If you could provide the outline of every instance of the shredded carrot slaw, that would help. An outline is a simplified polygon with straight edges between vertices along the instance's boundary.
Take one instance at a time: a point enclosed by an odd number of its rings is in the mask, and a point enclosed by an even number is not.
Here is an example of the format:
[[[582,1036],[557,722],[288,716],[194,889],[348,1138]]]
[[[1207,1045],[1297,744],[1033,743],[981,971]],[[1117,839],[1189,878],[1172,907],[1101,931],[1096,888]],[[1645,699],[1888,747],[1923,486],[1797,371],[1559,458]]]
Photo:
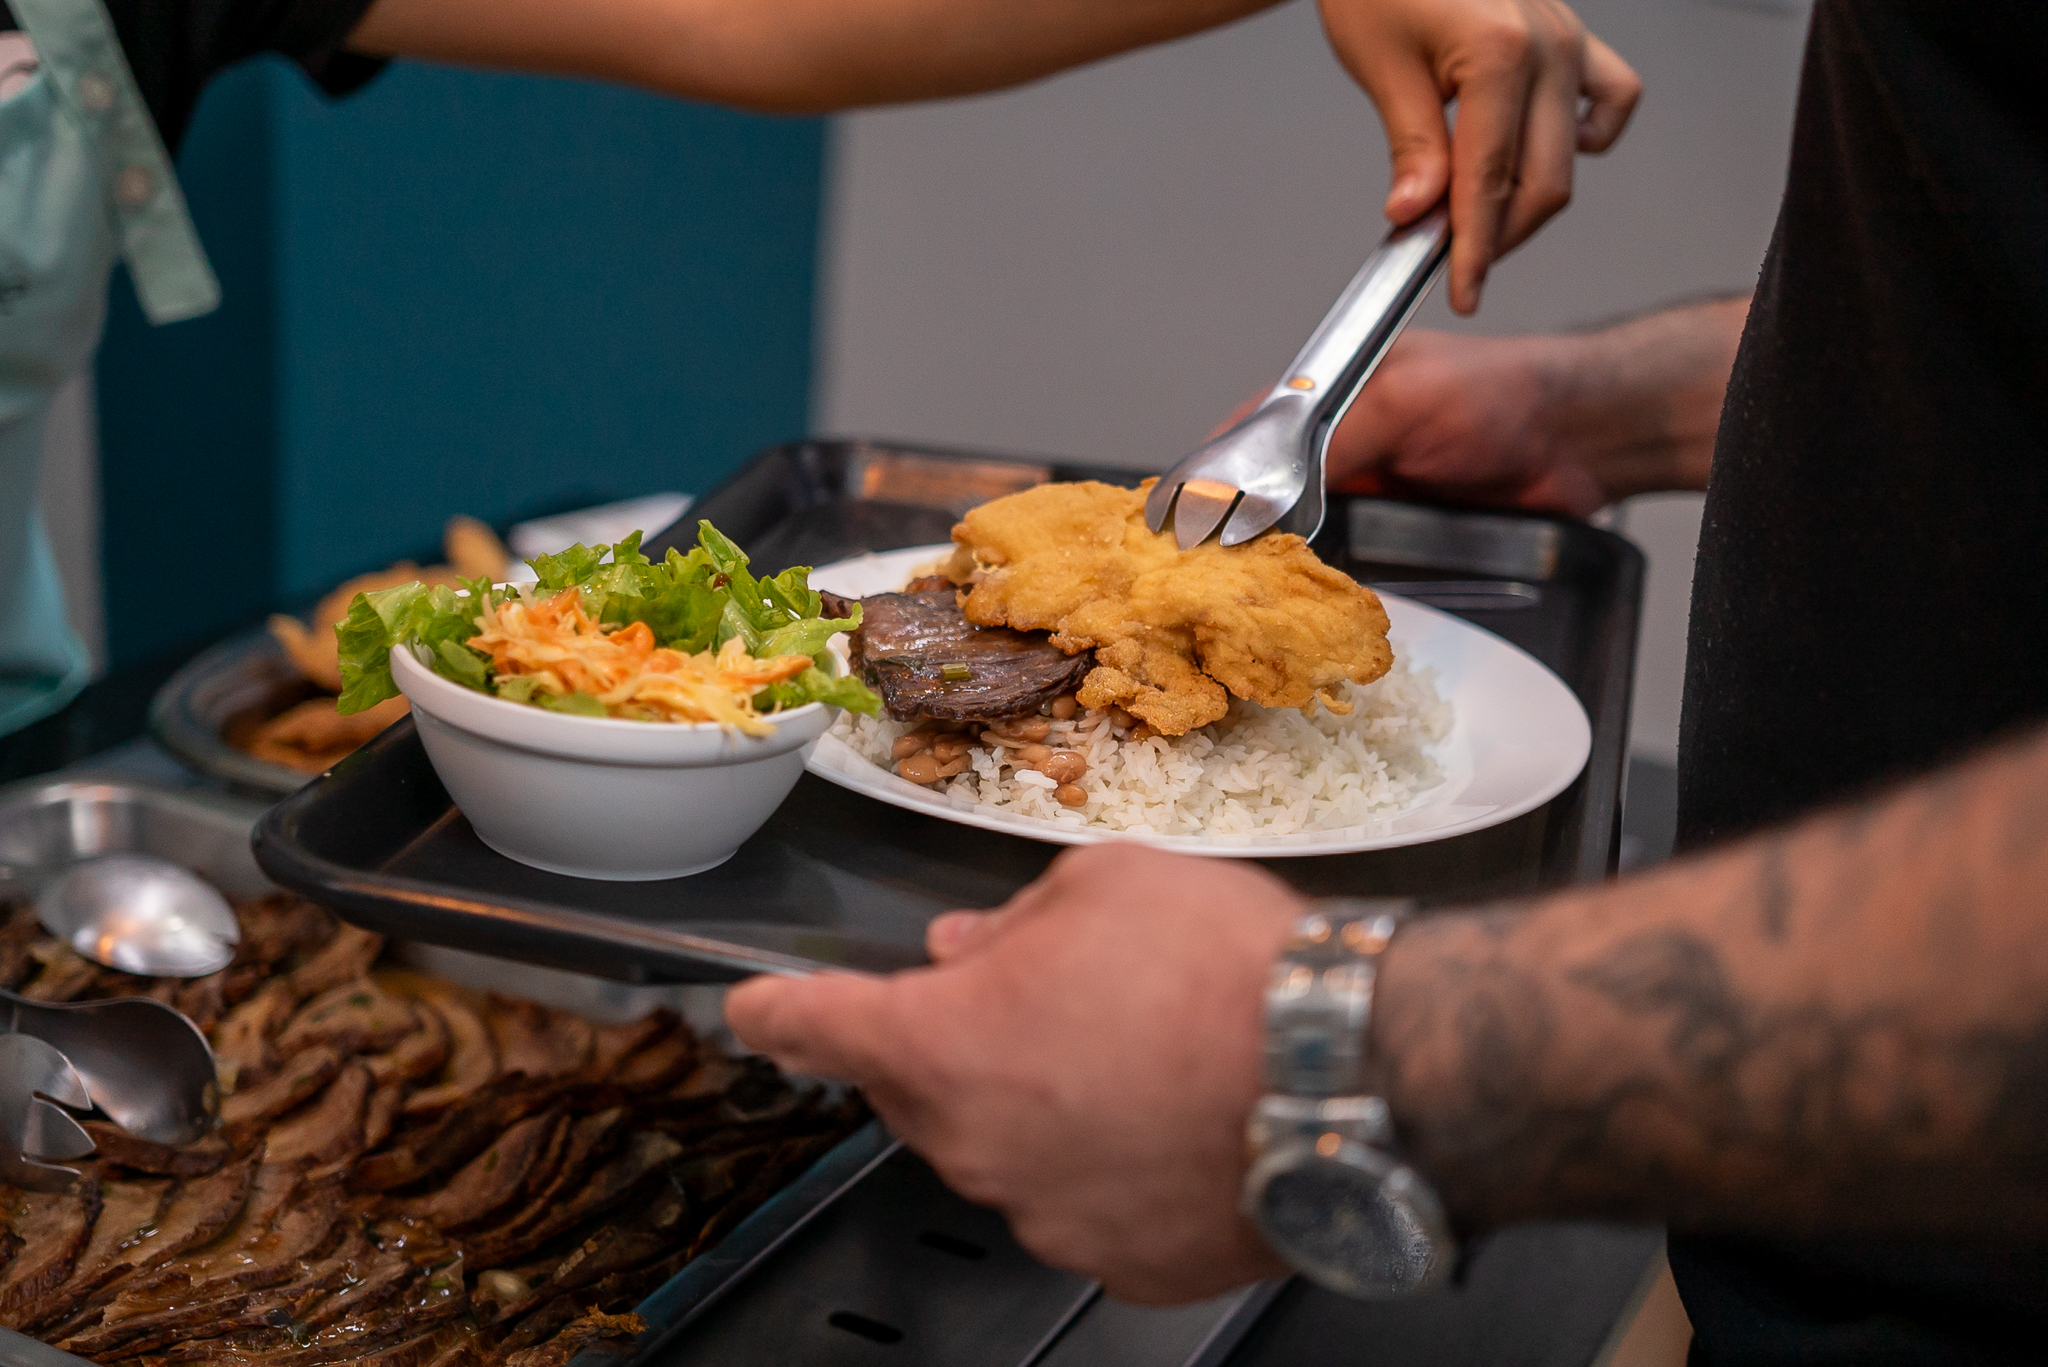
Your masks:
[[[636,720],[719,723],[751,735],[772,734],[774,728],[755,711],[751,697],[760,688],[802,675],[814,662],[801,654],[756,660],[736,637],[719,650],[692,654],[656,646],[654,633],[644,621],[608,631],[585,613],[580,592],[573,586],[538,604],[515,598],[478,618],[479,633],[467,644],[490,655],[499,676],[531,676],[535,692],[565,696],[580,693],[596,698],[610,716]]]

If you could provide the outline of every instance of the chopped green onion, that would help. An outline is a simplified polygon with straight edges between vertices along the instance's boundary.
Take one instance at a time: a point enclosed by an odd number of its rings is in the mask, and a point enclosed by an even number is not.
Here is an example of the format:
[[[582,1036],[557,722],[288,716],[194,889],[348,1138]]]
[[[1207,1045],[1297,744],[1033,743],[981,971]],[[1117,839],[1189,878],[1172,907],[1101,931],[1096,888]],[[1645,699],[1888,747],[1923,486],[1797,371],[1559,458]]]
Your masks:
[[[957,683],[969,681],[972,677],[972,670],[966,663],[953,662],[943,665],[941,671],[942,677],[945,681]]]

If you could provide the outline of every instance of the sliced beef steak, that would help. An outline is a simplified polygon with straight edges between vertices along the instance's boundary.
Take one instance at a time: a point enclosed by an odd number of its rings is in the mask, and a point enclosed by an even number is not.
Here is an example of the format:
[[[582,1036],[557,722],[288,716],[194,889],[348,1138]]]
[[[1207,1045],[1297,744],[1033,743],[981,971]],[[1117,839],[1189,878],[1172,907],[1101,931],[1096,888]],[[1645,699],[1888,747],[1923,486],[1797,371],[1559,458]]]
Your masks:
[[[580,1017],[529,1002],[493,995],[488,998],[486,1021],[497,1049],[500,1069],[506,1074],[519,1073],[534,1079],[549,1079],[580,1072],[591,1061],[596,1037],[590,1024]]]
[[[109,1181],[101,1184],[102,1204],[88,1243],[67,1279],[35,1304],[18,1315],[22,1323],[33,1325],[65,1314],[88,1295],[128,1267],[124,1254],[153,1226],[174,1183],[168,1178]]]
[[[300,998],[289,978],[274,979],[231,1010],[212,1033],[212,1048],[224,1074],[238,1088],[248,1087],[274,1071],[276,1060],[271,1043],[289,1020]]]
[[[682,1146],[663,1134],[641,1131],[629,1135],[622,1152],[594,1171],[584,1184],[571,1194],[557,1194],[536,1222],[501,1240],[494,1240],[490,1252],[506,1258],[532,1249],[619,1205],[645,1181],[682,1155]],[[517,1252],[505,1252],[515,1242],[522,1245]]]
[[[300,1001],[363,977],[380,954],[383,944],[382,936],[344,923],[316,954],[290,974],[288,980]]]
[[[413,1013],[418,1027],[388,1052],[372,1054],[360,1060],[368,1067],[380,1087],[411,1083],[431,1077],[446,1064],[450,1047],[447,1028],[439,1012],[415,1006]]]
[[[320,1046],[307,1049],[289,1060],[277,1074],[260,1084],[237,1091],[222,1100],[221,1121],[229,1136],[238,1140],[255,1135],[271,1122],[298,1107],[324,1089],[342,1069],[343,1056],[332,1048]]]
[[[484,1087],[435,1120],[394,1133],[388,1146],[357,1163],[348,1179],[351,1189],[368,1192],[392,1191],[439,1176],[472,1157],[513,1124],[552,1103],[548,1090],[527,1085],[524,1078],[505,1078]]]
[[[686,1029],[678,1029],[660,1038],[647,1047],[627,1058],[613,1069],[608,1081],[632,1093],[656,1093],[679,1082],[697,1068],[700,1053],[695,1036]]]
[[[378,1052],[393,1048],[416,1032],[417,1024],[411,1006],[388,994],[371,979],[363,978],[334,987],[307,1002],[287,1025],[274,1044],[278,1055],[287,1057],[314,1046],[327,1045],[343,1053]]]
[[[530,1182],[527,1202],[515,1215],[493,1226],[464,1236],[463,1243],[467,1265],[473,1270],[499,1267],[530,1252],[549,1236],[547,1230],[562,1198],[585,1180],[598,1163],[610,1155],[627,1132],[632,1117],[625,1107],[619,1107],[577,1120],[569,1130],[561,1161],[537,1193]]]
[[[266,1151],[268,1162],[325,1164],[354,1158],[363,1151],[366,1110],[372,1086],[368,1070],[352,1063],[341,1069],[316,1102],[305,1106],[271,1130]]]
[[[391,1204],[392,1211],[429,1221],[446,1231],[481,1222],[522,1195],[529,1173],[557,1137],[557,1123],[566,1123],[558,1112],[548,1111],[516,1123],[431,1195]]]
[[[84,1296],[84,1311],[72,1311],[68,1307],[50,1312],[51,1330],[43,1336],[54,1341],[80,1331],[102,1318],[99,1306],[145,1278],[150,1271],[183,1253],[209,1243],[235,1222],[247,1203],[258,1171],[258,1156],[249,1153],[208,1174],[184,1180],[171,1190],[158,1210],[153,1224],[137,1232],[135,1242],[122,1249],[117,1262],[96,1290]]]
[[[153,1175],[181,1177],[199,1176],[219,1169],[232,1155],[232,1147],[220,1135],[209,1135],[187,1146],[173,1147],[137,1138],[106,1121],[86,1120],[83,1126],[95,1140],[98,1156],[107,1163]]]
[[[437,1084],[408,1093],[402,1109],[407,1117],[433,1115],[469,1100],[499,1075],[498,1049],[491,1032],[467,994],[452,986],[419,978],[406,984],[418,1010],[436,1012],[449,1041],[445,1074]]]
[[[594,1047],[592,1057],[584,1072],[584,1079],[593,1082],[608,1082],[620,1066],[637,1055],[670,1037],[682,1029],[681,1018],[668,1008],[662,1008],[629,1022],[596,1026],[594,1030]]]
[[[12,1327],[27,1323],[36,1310],[62,1287],[88,1245],[102,1204],[99,1184],[89,1178],[79,1182],[73,1191],[58,1193],[31,1192],[21,1196],[14,1226],[23,1234],[23,1246],[0,1272],[0,1323]]]
[[[868,682],[878,689],[890,716],[898,720],[984,721],[1033,713],[1059,695],[1077,690],[1093,664],[1092,654],[1069,655],[1052,645],[1047,633],[976,627],[967,621],[955,590],[948,588],[918,592],[883,594],[862,598],[863,624],[851,634],[850,647]],[[966,667],[966,679],[947,679],[947,665]]]
[[[611,1315],[593,1311],[562,1325],[548,1342],[513,1352],[504,1358],[502,1367],[563,1367],[591,1344],[608,1342],[616,1344],[623,1350],[648,1327],[638,1314]]]

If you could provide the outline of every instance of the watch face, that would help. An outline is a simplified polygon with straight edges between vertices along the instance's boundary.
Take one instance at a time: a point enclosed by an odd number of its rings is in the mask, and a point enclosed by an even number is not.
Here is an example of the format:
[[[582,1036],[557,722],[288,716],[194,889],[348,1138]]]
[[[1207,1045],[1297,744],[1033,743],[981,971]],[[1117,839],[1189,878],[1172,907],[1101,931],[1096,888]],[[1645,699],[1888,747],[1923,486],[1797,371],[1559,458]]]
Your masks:
[[[1431,1285],[1447,1272],[1454,1245],[1436,1197],[1412,1170],[1385,1154],[1355,1143],[1346,1143],[1328,1157],[1306,1146],[1270,1157],[1254,1209],[1256,1221],[1277,1252],[1300,1271],[1323,1286],[1352,1296],[1403,1296]]]

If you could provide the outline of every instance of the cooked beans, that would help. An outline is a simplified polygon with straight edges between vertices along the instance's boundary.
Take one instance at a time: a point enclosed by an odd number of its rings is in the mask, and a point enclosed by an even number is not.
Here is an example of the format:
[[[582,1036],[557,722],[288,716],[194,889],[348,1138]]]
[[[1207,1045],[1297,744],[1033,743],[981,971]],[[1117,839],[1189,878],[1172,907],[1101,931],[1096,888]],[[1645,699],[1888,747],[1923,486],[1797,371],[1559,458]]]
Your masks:
[[[940,765],[937,772],[940,779],[950,778],[958,775],[967,769],[969,762],[964,753],[958,757]]]
[[[1077,699],[1071,695],[1063,695],[1054,699],[1049,705],[1049,714],[1052,719],[1062,721],[1071,720],[1080,708]]]
[[[990,729],[996,735],[1006,740],[1034,742],[1043,740],[1050,731],[1051,719],[1041,716],[1027,716],[994,722]]]
[[[949,764],[957,760],[963,760],[972,743],[968,737],[957,735],[943,735],[936,739],[932,746],[932,752],[941,766]]]
[[[1054,753],[1047,745],[1033,743],[1023,746],[1015,752],[1014,762],[1020,766],[1036,768],[1044,763]]]
[[[908,757],[919,753],[926,749],[930,741],[930,736],[917,733],[910,733],[899,737],[894,741],[891,751],[892,758],[900,761]]]
[[[1067,785],[1075,783],[1087,773],[1087,760],[1076,751],[1055,751],[1038,765],[1040,772],[1057,783]]]
[[[1086,792],[1076,784],[1068,783],[1060,786],[1055,790],[1054,797],[1062,806],[1071,808],[1085,805],[1087,798]]]
[[[928,785],[937,781],[941,776],[940,762],[930,754],[921,752],[898,761],[896,773],[901,777],[915,784]]]
[[[1120,729],[1125,729],[1131,727],[1135,721],[1134,715],[1121,707],[1113,706],[1107,710],[1112,724]]]

